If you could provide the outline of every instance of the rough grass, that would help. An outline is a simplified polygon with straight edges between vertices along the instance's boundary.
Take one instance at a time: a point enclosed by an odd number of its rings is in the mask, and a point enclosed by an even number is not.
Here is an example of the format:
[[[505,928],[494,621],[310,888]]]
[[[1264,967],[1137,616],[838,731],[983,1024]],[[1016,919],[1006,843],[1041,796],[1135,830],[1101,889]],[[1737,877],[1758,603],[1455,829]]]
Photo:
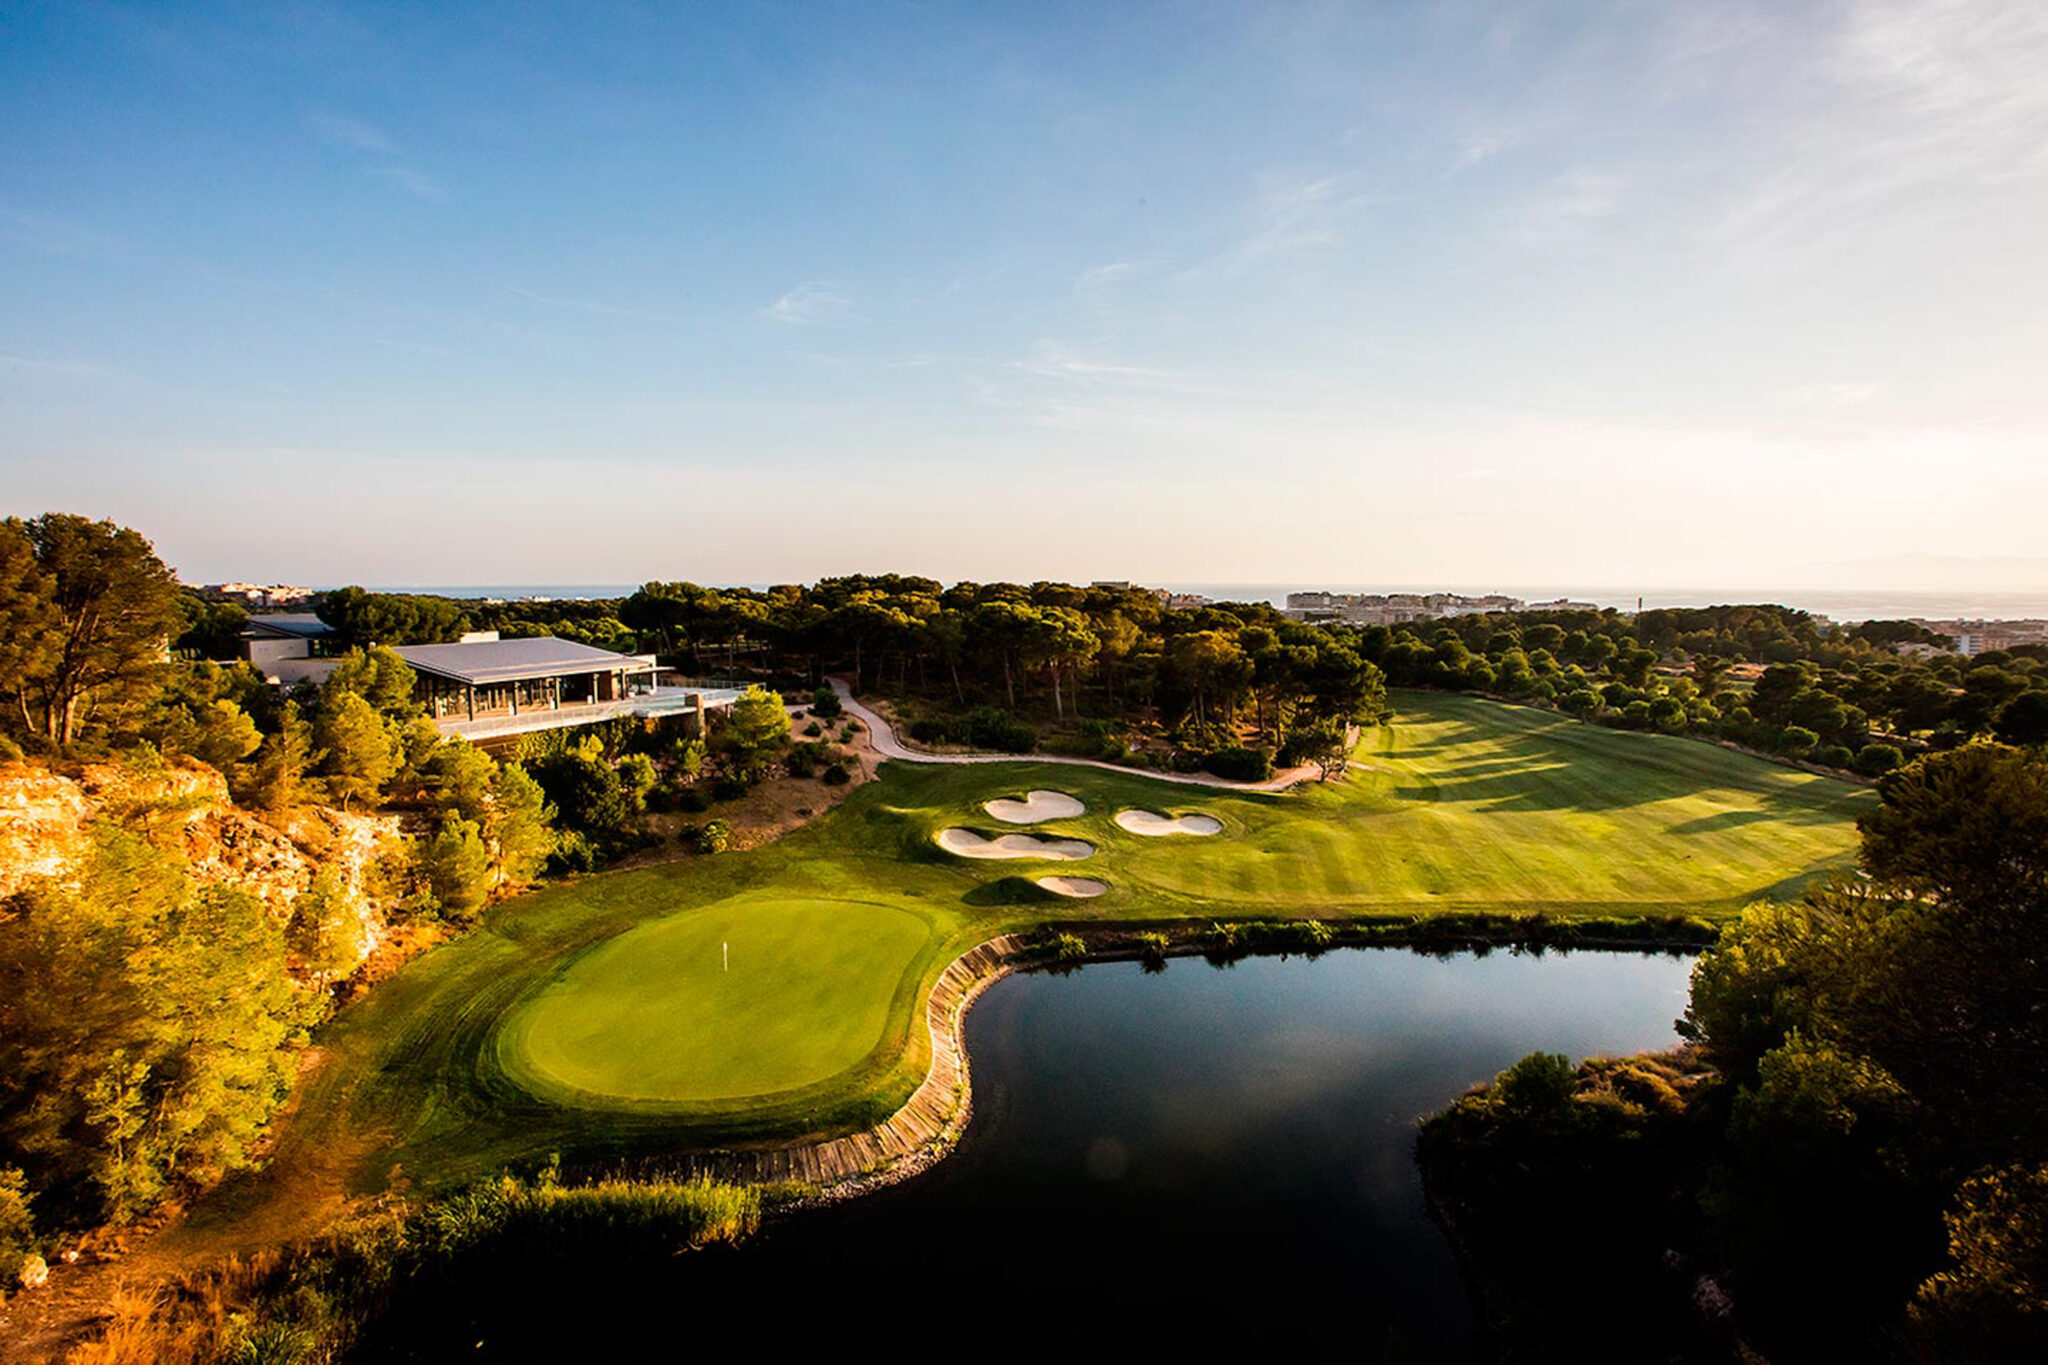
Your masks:
[[[929,1062],[921,1002],[944,964],[978,941],[1018,929],[1237,918],[1269,921],[1467,913],[1623,921],[1639,915],[1717,917],[1852,864],[1855,814],[1871,799],[1866,790],[1699,743],[1602,729],[1526,708],[1411,692],[1392,730],[1368,733],[1347,782],[1274,797],[1199,790],[1108,771],[1030,762],[944,767],[895,763],[830,814],[766,848],[589,878],[505,904],[475,934],[427,954],[337,1018],[321,1039],[327,1058],[281,1133],[274,1171],[227,1192],[207,1215],[230,1226],[266,1201],[308,1197],[291,1172],[321,1170],[321,1154],[360,1149],[356,1187],[444,1186],[556,1151],[577,1162],[842,1132],[880,1120],[907,1098]],[[1075,793],[1087,813],[1030,827],[1040,836],[1086,838],[1100,850],[1083,864],[952,858],[931,842],[945,826],[987,827],[982,802],[1036,787]],[[1125,806],[1217,816],[1226,830],[1209,838],[1150,839],[1120,831],[1110,817]],[[1012,894],[1020,879],[1051,870],[1102,876],[1110,893],[1088,902]],[[712,952],[729,940],[746,980],[711,981]]]

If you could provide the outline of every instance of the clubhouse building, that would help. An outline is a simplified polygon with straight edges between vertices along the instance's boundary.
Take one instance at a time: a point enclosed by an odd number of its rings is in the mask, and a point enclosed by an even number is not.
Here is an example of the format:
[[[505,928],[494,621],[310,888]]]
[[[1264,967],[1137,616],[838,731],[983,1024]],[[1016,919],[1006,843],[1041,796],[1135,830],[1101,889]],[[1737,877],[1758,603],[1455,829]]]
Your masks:
[[[478,632],[455,643],[393,646],[415,673],[415,695],[442,733],[479,741],[630,716],[690,715],[701,734],[708,710],[730,706],[741,694],[737,686],[662,686],[653,655],[625,655],[554,637],[499,638],[496,632]],[[310,614],[252,616],[243,637],[244,656],[275,684],[322,683],[336,665],[330,628]]]

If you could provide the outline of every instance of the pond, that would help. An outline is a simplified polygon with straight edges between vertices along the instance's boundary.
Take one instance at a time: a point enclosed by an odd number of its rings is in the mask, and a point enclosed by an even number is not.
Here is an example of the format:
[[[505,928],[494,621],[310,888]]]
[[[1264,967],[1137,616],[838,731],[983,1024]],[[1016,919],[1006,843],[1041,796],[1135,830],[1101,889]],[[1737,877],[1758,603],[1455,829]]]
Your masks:
[[[1393,949],[1352,949],[1310,958],[1248,958],[1223,968],[1184,958],[1155,973],[1126,962],[1010,977],[989,989],[967,1019],[977,1115],[958,1151],[929,1174],[873,1196],[778,1221],[744,1248],[692,1254],[657,1266],[595,1266],[548,1284],[507,1286],[502,1302],[448,1306],[467,1359],[624,1358],[713,1345],[890,1344],[970,1353],[989,1333],[1086,1331],[1089,1346],[1210,1344],[1219,1330],[1321,1341],[1336,1326],[1346,1353],[1370,1359],[1472,1359],[1478,1322],[1445,1239],[1425,1211],[1413,1155],[1415,1121],[1534,1049],[1586,1056],[1668,1046],[1685,1003],[1690,960],[1667,955],[1466,953],[1441,959]]]

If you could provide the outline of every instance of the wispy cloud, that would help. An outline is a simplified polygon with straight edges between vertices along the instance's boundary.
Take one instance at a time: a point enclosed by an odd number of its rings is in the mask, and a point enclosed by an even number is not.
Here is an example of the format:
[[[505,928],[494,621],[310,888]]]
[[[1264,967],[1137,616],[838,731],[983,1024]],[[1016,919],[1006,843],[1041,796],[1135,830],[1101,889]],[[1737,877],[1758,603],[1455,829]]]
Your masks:
[[[1129,277],[1150,267],[1153,263],[1149,261],[1119,261],[1096,266],[1082,271],[1074,280],[1074,286],[1077,291],[1085,292],[1100,288]]]
[[[1617,213],[1623,205],[1630,181],[1619,174],[1576,169],[1557,176],[1541,193],[1519,206],[1507,227],[1507,236],[1524,246],[1539,249],[1567,245],[1581,238],[1591,226]]]
[[[49,215],[0,207],[0,241],[44,254],[85,259],[103,259],[123,254],[123,244],[108,234]]]
[[[1012,369],[1038,378],[1071,381],[1093,384],[1142,384],[1149,387],[1178,381],[1173,372],[1155,367],[1127,364],[1076,353],[1055,342],[1041,342],[1031,357],[1011,362]]]
[[[1988,187],[2048,179],[2048,85],[2039,76],[2048,66],[2048,6],[2024,0],[1867,0],[1843,8],[1839,25],[1818,37],[1811,68],[1830,94],[1783,138],[1783,151],[1770,168],[1731,200],[1713,235],[1739,264],[1778,263],[1796,266],[1816,250],[1832,251],[1837,230],[1941,228]]]
[[[456,352],[447,348],[428,343],[394,338],[374,337],[370,340],[377,346],[401,352],[447,358],[455,356]]]
[[[1851,407],[1866,403],[1878,396],[1883,387],[1878,381],[1866,380],[1800,384],[1781,390],[1778,395],[1780,402],[1804,406],[1833,407]]]
[[[372,174],[390,181],[415,197],[432,201],[443,201],[449,197],[447,189],[439,182],[428,175],[406,166],[393,165],[373,169]]]
[[[306,124],[318,142],[348,154],[360,164],[367,163],[368,174],[391,184],[420,199],[437,202],[449,199],[449,192],[444,184],[430,174],[395,159],[402,152],[399,144],[381,130],[359,119],[326,113],[307,115]]]
[[[605,316],[652,322],[674,326],[683,325],[686,320],[678,316],[661,312],[597,301],[548,295],[517,286],[505,286],[510,293],[545,306]]]
[[[0,353],[0,373],[9,373],[39,375],[55,378],[89,378],[111,373],[106,367],[91,363],[5,353]]]
[[[1511,150],[1520,143],[1520,135],[1512,130],[1493,130],[1468,135],[1460,142],[1455,164],[1461,168],[1475,165]]]
[[[1236,275],[1269,262],[1337,248],[1343,244],[1343,217],[1368,199],[1355,191],[1350,177],[1341,174],[1289,179],[1262,193],[1250,208],[1251,228],[1228,247],[1180,276],[1184,279]]]
[[[813,326],[833,324],[850,317],[853,300],[828,283],[812,281],[799,284],[769,304],[764,311],[768,317],[779,323],[794,326]]]
[[[396,150],[394,143],[378,129],[360,120],[336,115],[316,113],[307,117],[307,125],[320,141],[329,145],[367,153],[390,153]]]

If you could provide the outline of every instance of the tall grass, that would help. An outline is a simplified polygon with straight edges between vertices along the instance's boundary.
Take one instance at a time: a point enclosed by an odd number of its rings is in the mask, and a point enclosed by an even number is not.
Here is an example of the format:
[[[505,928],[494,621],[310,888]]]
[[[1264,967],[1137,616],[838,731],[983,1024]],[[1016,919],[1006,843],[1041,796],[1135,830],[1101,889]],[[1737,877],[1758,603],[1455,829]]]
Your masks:
[[[118,1294],[102,1333],[70,1351],[66,1365],[319,1365],[338,1360],[379,1321],[459,1288],[491,1283],[508,1270],[602,1255],[611,1259],[661,1255],[743,1239],[759,1228],[761,1191],[702,1178],[644,1181],[605,1179],[585,1185],[562,1185],[551,1168],[532,1178],[504,1175],[410,1211],[392,1210],[360,1218],[319,1239],[244,1261],[230,1260],[176,1286],[175,1292]]]

